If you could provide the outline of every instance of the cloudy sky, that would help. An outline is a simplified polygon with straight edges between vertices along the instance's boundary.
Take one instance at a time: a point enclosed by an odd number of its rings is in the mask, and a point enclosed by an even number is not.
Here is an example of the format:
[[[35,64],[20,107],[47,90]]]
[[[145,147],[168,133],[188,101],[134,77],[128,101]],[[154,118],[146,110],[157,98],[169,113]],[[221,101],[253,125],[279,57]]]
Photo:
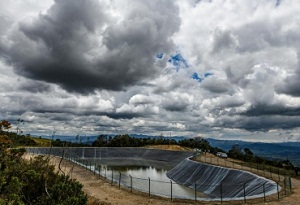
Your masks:
[[[0,2],[0,119],[6,119],[12,122],[15,130],[18,119],[23,119],[25,123],[20,126],[24,133],[43,135],[50,135],[54,128],[59,135],[121,134],[130,133],[171,136],[176,135],[194,137],[198,136],[225,139],[237,139],[259,141],[300,141],[300,1],[296,0],[176,0],[42,0],[9,0]]]

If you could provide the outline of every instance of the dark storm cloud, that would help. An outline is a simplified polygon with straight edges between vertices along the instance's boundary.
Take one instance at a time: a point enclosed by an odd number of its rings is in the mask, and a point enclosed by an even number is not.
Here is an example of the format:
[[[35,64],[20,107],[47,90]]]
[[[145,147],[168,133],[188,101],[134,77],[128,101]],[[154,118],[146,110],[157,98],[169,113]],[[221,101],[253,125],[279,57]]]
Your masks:
[[[147,114],[131,112],[117,112],[114,110],[105,112],[103,111],[90,110],[80,109],[80,111],[76,110],[75,108],[71,108],[66,106],[67,107],[60,107],[59,109],[54,107],[50,108],[49,107],[47,108],[40,107],[35,109],[33,108],[32,107],[32,111],[36,113],[55,115],[53,116],[59,116],[63,114],[77,116],[106,116],[112,119],[131,119],[141,117],[146,117],[143,115],[149,115]],[[63,119],[64,119],[64,117],[60,118]]]
[[[287,77],[284,81],[284,82],[283,86],[277,88],[277,91],[280,93],[284,93],[292,96],[299,97],[300,97],[300,80],[299,82],[300,76],[300,72],[299,72]]]
[[[243,113],[243,115],[250,116],[257,116],[270,115],[274,115],[291,116],[300,116],[300,107],[294,108],[285,107],[285,106],[260,104],[260,105],[251,106],[247,111]]]
[[[213,124],[209,124],[209,127],[212,128],[217,129],[221,128],[222,129],[226,128],[231,129],[238,129],[250,131],[252,132],[257,131],[263,131],[263,132],[267,131],[271,129],[275,129],[281,127],[277,125],[279,125],[280,121],[276,120],[274,119],[276,118],[270,118],[270,116],[260,116],[242,117],[234,116],[234,118],[229,117],[224,115],[224,116],[219,117]]]
[[[57,84],[67,90],[75,92],[88,93],[98,89],[121,90],[128,86],[136,84],[147,78],[155,75],[159,71],[154,56],[159,52],[170,52],[174,42],[169,38],[179,29],[180,21],[178,14],[178,9],[173,1],[148,1],[144,2],[138,1],[129,1],[130,6],[121,9],[122,20],[114,19],[104,3],[94,0],[56,0],[54,4],[45,14],[41,14],[30,23],[21,23],[19,31],[9,36],[12,43],[5,45],[0,45],[0,53],[15,68],[15,72],[26,77]]]
[[[50,85],[40,82],[36,81],[35,81],[25,81],[27,82],[20,83],[18,86],[21,91],[27,91],[32,93],[36,93],[49,92],[51,89]]]
[[[170,101],[170,102],[163,105],[163,108],[168,111],[175,112],[184,112],[187,108],[188,104],[185,102],[174,102]]]
[[[110,118],[115,119],[131,119],[140,117],[144,117],[142,113],[125,112],[117,113],[113,112],[111,113],[106,113],[105,115]]]
[[[51,115],[47,116],[49,120],[57,121],[61,122],[70,121],[74,120],[74,116],[69,114],[63,113],[54,113]]]
[[[217,80],[213,78],[211,79],[207,79],[202,82],[201,87],[205,89],[206,90],[210,91],[211,93],[215,93],[220,94],[225,93],[229,91],[230,91],[230,84],[227,82],[223,80]]]
[[[294,117],[288,116],[262,116],[260,117],[251,117],[245,118],[239,121],[235,124],[235,128],[246,129],[244,130],[255,131],[267,131],[275,129],[291,129],[299,127],[300,125],[299,117],[297,116],[292,116]]]

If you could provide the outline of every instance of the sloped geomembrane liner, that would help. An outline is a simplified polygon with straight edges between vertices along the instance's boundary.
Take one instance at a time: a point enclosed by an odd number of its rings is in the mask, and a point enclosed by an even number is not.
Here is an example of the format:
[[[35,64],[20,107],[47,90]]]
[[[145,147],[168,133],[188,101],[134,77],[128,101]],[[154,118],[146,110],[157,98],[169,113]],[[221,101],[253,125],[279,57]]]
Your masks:
[[[235,199],[243,199],[246,195],[248,199],[249,198],[253,198],[262,197],[264,192],[267,195],[269,195],[277,192],[277,185],[275,182],[251,173],[250,172],[210,165],[193,161],[189,159],[185,159],[175,167],[167,173],[168,177],[178,183],[192,188],[196,187],[197,191],[201,192],[212,198]]]

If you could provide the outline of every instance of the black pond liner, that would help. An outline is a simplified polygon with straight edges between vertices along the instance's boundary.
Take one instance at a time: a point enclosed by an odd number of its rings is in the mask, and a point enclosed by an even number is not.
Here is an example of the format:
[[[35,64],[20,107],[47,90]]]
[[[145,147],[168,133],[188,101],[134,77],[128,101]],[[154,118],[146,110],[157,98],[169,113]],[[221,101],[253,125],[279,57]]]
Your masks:
[[[265,191],[265,195],[269,195],[277,193],[277,185],[274,181],[261,177],[250,172],[210,165],[198,162],[193,161],[189,159],[186,159],[167,172],[167,176],[171,179],[175,181],[176,183],[184,185],[194,189],[196,186],[196,190],[205,194],[209,197],[213,199],[219,200],[221,198],[225,200],[242,200],[245,196],[248,198],[256,198],[264,196]]]

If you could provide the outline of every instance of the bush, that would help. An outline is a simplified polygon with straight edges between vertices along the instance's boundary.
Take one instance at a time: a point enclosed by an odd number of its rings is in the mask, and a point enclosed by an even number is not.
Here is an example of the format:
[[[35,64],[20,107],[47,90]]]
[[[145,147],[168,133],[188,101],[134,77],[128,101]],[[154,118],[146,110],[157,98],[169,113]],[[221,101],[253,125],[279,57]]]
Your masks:
[[[83,205],[87,203],[87,196],[82,190],[82,185],[68,176],[54,171],[54,166],[49,164],[49,157],[38,156],[33,158],[28,161],[23,159],[22,156],[26,149],[8,149],[1,146],[0,151],[0,204],[24,204],[41,205],[58,205],[56,204],[67,205],[71,204],[78,205]]]

